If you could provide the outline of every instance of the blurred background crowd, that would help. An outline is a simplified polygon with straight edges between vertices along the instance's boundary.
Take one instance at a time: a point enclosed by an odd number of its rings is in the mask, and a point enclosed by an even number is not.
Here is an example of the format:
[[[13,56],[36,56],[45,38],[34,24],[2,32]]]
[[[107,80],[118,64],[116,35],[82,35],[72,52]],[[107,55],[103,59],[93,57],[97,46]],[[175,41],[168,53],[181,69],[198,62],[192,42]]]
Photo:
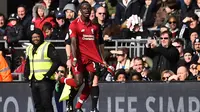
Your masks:
[[[132,52],[125,46],[115,50],[112,49],[103,51],[104,57],[109,67],[107,68],[101,68],[101,81],[117,81],[121,82],[132,81],[169,81],[200,80],[200,37],[199,39],[200,31],[199,21],[200,13],[200,0],[85,0],[91,4],[92,8],[90,17],[91,21],[99,26],[100,31],[99,33],[100,37],[103,41],[104,46],[113,46],[114,44],[111,40],[120,39],[135,39],[140,40],[136,37],[140,36],[140,39],[147,39],[144,45],[144,50],[139,57],[133,55],[129,56]],[[23,3],[15,7],[15,11],[11,12],[6,18],[3,13],[0,13],[0,41],[1,39],[0,49],[10,68],[12,73],[23,73],[25,61],[25,53],[20,51],[15,47],[26,47],[26,43],[18,42],[21,40],[30,40],[29,31],[35,27],[41,29],[43,32],[45,40],[63,40],[60,42],[52,43],[57,47],[65,47],[65,43],[67,43],[69,38],[67,36],[69,24],[80,15],[79,8],[79,4],[84,0],[40,0],[42,1],[32,0],[32,6]],[[138,15],[142,20],[143,31],[130,31],[130,29],[126,27],[127,19],[133,15]],[[8,46],[5,47],[5,40]],[[63,59],[63,63],[67,62]]]

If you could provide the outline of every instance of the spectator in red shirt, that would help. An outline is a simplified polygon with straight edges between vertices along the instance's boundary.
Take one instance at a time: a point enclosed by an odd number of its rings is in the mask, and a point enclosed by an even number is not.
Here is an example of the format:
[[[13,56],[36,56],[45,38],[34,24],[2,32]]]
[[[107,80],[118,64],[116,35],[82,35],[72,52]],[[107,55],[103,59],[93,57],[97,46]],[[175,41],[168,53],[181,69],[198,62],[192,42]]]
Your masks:
[[[71,47],[72,53],[71,57],[72,61],[72,70],[74,75],[74,79],[61,78],[60,81],[69,85],[76,88],[81,86],[83,82],[83,73],[86,69],[90,74],[89,76],[92,82],[91,87],[92,107],[92,108],[91,112],[98,112],[97,107],[97,103],[99,95],[98,78],[97,73],[99,69],[99,63],[102,64],[104,62],[99,51],[98,41],[99,37],[98,35],[99,31],[97,26],[91,22],[89,18],[91,11],[91,7],[89,3],[85,1],[81,3],[80,8],[81,16],[76,19],[70,24],[69,28],[69,32],[71,40]],[[87,100],[81,97],[80,95],[79,103],[81,103],[82,104],[84,100]],[[76,112],[82,112],[81,108],[77,108],[77,105],[76,107]],[[85,98],[89,95],[89,91],[82,91],[85,92]]]
[[[32,10],[33,14],[33,17],[32,22],[33,22],[35,27],[40,29],[41,31],[42,29],[42,28],[44,24],[44,23],[48,22],[52,24],[52,25],[54,28],[56,24],[55,23],[53,17],[49,17],[48,15],[49,13],[48,9],[44,6],[45,5],[41,3],[37,3],[33,8],[33,12]]]

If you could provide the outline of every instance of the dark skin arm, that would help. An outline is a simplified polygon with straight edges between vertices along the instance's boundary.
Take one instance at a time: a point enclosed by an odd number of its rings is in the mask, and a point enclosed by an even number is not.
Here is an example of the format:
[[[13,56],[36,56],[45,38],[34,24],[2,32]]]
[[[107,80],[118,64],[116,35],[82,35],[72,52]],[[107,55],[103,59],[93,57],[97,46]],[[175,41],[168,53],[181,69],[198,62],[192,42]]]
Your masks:
[[[76,55],[77,51],[76,53],[77,49],[77,40],[74,36],[72,39],[71,37],[71,48],[72,54],[74,58],[77,58],[77,53]],[[75,66],[77,61],[74,61],[73,59],[72,65]]]

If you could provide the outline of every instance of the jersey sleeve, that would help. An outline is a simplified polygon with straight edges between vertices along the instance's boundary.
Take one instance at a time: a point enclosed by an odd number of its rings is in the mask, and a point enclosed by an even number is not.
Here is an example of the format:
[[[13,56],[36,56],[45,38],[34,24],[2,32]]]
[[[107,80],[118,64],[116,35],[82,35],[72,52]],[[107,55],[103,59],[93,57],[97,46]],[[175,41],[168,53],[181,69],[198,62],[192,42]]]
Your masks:
[[[69,32],[70,38],[72,38],[77,37],[77,33],[76,26],[74,22],[72,22],[69,27]]]

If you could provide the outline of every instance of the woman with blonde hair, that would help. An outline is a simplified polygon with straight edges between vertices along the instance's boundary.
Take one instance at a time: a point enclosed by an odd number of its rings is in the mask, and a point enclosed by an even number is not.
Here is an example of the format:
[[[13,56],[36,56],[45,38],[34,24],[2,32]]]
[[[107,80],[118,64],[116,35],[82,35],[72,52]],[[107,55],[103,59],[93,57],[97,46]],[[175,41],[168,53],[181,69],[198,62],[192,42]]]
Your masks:
[[[169,70],[164,70],[161,74],[161,81],[167,81],[178,80],[178,76],[177,78],[176,75],[173,71]]]

